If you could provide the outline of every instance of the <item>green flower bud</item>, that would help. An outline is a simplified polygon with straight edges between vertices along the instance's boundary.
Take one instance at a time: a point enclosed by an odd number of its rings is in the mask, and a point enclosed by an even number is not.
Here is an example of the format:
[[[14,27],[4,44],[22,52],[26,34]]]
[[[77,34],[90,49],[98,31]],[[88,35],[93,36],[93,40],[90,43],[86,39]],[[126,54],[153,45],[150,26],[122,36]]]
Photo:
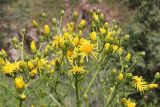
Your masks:
[[[126,78],[131,79],[132,77],[132,73],[126,73]]]
[[[47,15],[44,11],[41,15],[44,19]]]
[[[55,25],[57,24],[57,19],[56,18],[52,18],[52,22],[54,26]]]
[[[84,100],[88,101],[88,99],[89,99],[87,94],[84,94],[83,96]]]
[[[104,14],[102,12],[99,17],[99,18],[102,22],[104,19]]]
[[[25,68],[26,67],[26,63],[23,61],[19,61],[19,67],[21,68]]]
[[[154,77],[156,79],[160,79],[160,73],[158,72],[157,71]]]
[[[45,40],[43,36],[40,36],[40,42],[44,42],[44,40]]]
[[[73,19],[76,21],[78,17],[78,14],[75,10],[73,14]]]
[[[109,23],[107,22],[104,23],[104,28],[107,29],[108,29],[109,25]]]
[[[21,31],[23,31],[21,32],[25,34],[26,33],[26,29],[24,27]]]
[[[29,61],[30,59],[31,58],[27,55],[25,55],[24,58],[24,60]]]
[[[129,35],[125,35],[124,38],[124,40],[129,40]]]
[[[41,52],[38,51],[36,54],[36,56],[40,58],[42,56]]]
[[[60,13],[61,16],[63,16],[65,12],[64,11],[63,9]]]
[[[116,74],[117,76],[117,70],[115,69],[113,69],[111,73],[111,74],[115,76]]]
[[[140,57],[141,56],[145,56],[145,51],[141,51],[143,52],[139,52]]]
[[[18,44],[18,39],[15,37],[13,37],[11,41],[12,41],[13,44]]]

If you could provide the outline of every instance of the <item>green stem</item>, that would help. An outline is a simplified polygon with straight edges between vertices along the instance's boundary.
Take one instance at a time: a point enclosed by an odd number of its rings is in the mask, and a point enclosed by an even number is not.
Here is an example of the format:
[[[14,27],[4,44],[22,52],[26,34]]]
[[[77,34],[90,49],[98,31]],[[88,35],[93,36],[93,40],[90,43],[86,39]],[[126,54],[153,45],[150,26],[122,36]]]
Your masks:
[[[111,107],[109,105],[111,104],[114,99],[117,92],[117,85],[118,84],[114,85],[113,90],[112,90],[110,95],[108,99],[107,100],[106,105],[105,103],[105,107]]]
[[[19,100],[19,107],[22,107],[22,100]]]
[[[80,81],[78,79],[77,74],[75,77],[75,84],[76,90],[76,94],[77,100],[76,98],[77,102],[76,100],[77,107],[81,107],[81,103],[80,94],[80,83],[79,85]]]
[[[96,72],[95,72],[89,84],[84,93],[84,95],[87,94],[94,81],[97,76],[99,72],[99,66]]]

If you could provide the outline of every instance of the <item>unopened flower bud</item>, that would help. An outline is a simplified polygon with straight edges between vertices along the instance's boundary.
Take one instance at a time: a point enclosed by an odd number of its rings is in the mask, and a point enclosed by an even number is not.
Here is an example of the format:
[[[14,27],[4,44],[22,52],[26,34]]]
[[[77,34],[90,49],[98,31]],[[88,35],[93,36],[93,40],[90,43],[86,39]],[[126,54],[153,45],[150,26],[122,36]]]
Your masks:
[[[104,23],[104,28],[107,29],[108,29],[109,25],[109,23],[107,22]]]
[[[39,25],[34,19],[32,22],[33,27],[38,28],[39,26]]]
[[[125,35],[124,38],[124,40],[129,40],[129,35]]]
[[[156,79],[160,79],[160,73],[158,72],[157,71],[154,77]]]
[[[21,101],[22,100],[25,100],[26,99],[26,95],[22,93],[20,96]]]
[[[46,12],[44,12],[41,14],[44,19],[47,15]]]
[[[131,59],[131,53],[128,53],[125,58],[125,61],[129,62]]]
[[[84,100],[88,101],[87,100],[89,99],[87,94],[84,94],[83,96]]]
[[[56,18],[52,18],[52,22],[54,26],[55,25],[57,24],[57,19]]]
[[[18,39],[15,37],[12,38],[12,43],[14,44],[18,44]]]
[[[111,73],[113,74],[111,75],[117,75],[117,70],[115,69],[113,69]]]
[[[118,82],[119,81],[122,81],[123,79],[123,74],[121,72],[117,77]]]
[[[65,12],[64,11],[63,9],[60,13],[61,16],[63,16]]]
[[[126,78],[131,79],[132,77],[132,73],[126,73]]]
[[[99,18],[102,22],[104,19],[104,14],[102,12],[99,17]]]
[[[21,31],[23,31],[21,32],[25,34],[26,33],[26,29],[24,27]]]

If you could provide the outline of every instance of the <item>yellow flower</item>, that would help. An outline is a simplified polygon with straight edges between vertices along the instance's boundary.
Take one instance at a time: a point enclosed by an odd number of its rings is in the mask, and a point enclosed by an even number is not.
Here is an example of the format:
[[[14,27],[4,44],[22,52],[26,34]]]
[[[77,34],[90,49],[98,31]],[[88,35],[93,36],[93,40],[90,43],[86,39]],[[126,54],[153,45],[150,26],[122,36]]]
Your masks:
[[[124,98],[120,101],[123,101],[121,102],[125,104],[123,105],[126,105],[128,107],[136,107],[136,103],[130,100],[130,98],[128,99]]]
[[[33,27],[38,28],[39,24],[34,20],[32,21]]]
[[[134,86],[139,92],[144,93],[145,90],[148,90],[148,87],[146,86],[148,86],[146,81],[143,80],[142,76],[138,77],[139,76],[133,76],[132,78],[134,85],[133,83]]]
[[[106,36],[106,40],[113,40],[112,34],[114,34],[112,32],[108,32]]]
[[[0,56],[4,58],[5,57],[7,57],[7,54],[5,50],[3,49],[1,49],[0,52]]]
[[[11,63],[8,61],[5,62],[7,63],[3,66],[2,67],[2,71],[6,74],[10,74],[15,72],[19,70],[20,68],[19,67],[19,63],[17,62]]]
[[[106,43],[105,46],[106,51],[108,51],[111,45],[109,44],[111,43]]]
[[[73,72],[71,73],[75,75],[76,74],[83,74],[85,71],[83,66],[79,66],[75,65],[76,66],[72,66],[70,72]]]
[[[119,81],[122,81],[123,79],[123,74],[121,72],[117,77],[118,82]]]
[[[34,66],[32,62],[33,61],[28,61],[27,65],[30,70],[34,68]]]
[[[48,61],[44,58],[38,59],[40,58],[36,58],[35,61],[37,62],[36,67],[39,69],[43,69],[47,63]]]
[[[73,32],[74,28],[74,22],[71,22],[67,24],[67,29],[69,32]]]
[[[45,25],[44,28],[44,33],[46,34],[50,33],[50,30],[49,25]]]
[[[0,65],[4,65],[5,63],[4,59],[2,58],[0,58]]]
[[[76,36],[76,37],[73,38],[73,42],[71,43],[75,46],[78,46],[82,44],[83,42],[88,41],[86,39],[82,38],[80,38]]]
[[[128,53],[126,57],[125,58],[125,59],[128,63],[131,59],[131,53]]]
[[[18,89],[21,89],[25,87],[25,82],[24,84],[23,77],[21,76],[19,76],[15,78],[15,84]]]
[[[81,27],[82,26],[85,26],[86,22],[83,18],[80,22]]]
[[[97,36],[96,32],[91,32],[90,35],[91,40],[96,40]]]
[[[102,35],[106,33],[106,29],[102,28],[100,28],[100,31]]]
[[[119,50],[118,49],[119,47],[117,45],[113,45],[112,50],[113,48],[113,53]]]
[[[34,77],[37,73],[37,68],[33,69],[30,73],[29,72],[30,76]]]
[[[54,37],[54,41],[52,43],[53,48],[55,45],[56,48],[61,47],[63,47],[65,42],[64,37],[60,36],[54,36],[53,39]]]
[[[99,19],[98,15],[94,12],[93,14],[93,18],[95,21],[99,21]]]
[[[82,58],[85,58],[85,56],[88,62],[88,55],[89,55],[93,58],[97,58],[97,53],[93,51],[95,51],[95,45],[90,43],[88,40],[87,42],[83,42],[80,46],[79,50],[80,52],[80,56],[81,54]]]
[[[149,89],[153,89],[158,88],[158,84],[149,84],[148,87]]]
[[[30,46],[32,52],[35,52],[36,51],[36,47],[35,42],[33,39]]]
[[[23,92],[20,96],[21,100],[25,100],[26,98],[26,96]]]
[[[118,47],[120,48],[116,51],[121,55],[122,54],[124,50],[123,47]]]
[[[72,36],[72,35],[66,32],[64,34],[64,39],[67,40],[71,41],[73,37]]]

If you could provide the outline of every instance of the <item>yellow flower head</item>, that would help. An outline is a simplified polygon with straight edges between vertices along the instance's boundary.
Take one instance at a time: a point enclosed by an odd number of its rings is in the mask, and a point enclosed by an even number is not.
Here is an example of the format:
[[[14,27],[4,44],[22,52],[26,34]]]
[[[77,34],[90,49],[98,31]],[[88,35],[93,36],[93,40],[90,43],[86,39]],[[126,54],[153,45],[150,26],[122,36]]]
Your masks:
[[[3,67],[2,65],[2,71],[6,74],[10,74],[15,72],[19,70],[20,68],[19,67],[19,63],[18,62],[10,63],[8,60]]]
[[[112,34],[114,34],[112,32],[108,32],[106,36],[106,40],[113,40]]]
[[[100,28],[100,32],[102,35],[106,33],[106,29],[102,28]]]
[[[27,65],[30,70],[34,68],[34,66],[32,62],[33,61],[28,61]]]
[[[69,32],[73,32],[74,28],[74,22],[71,22],[67,24],[67,29]]]
[[[2,58],[0,58],[0,65],[4,65],[5,63],[4,59]]]
[[[42,58],[37,58],[35,59],[36,63],[36,67],[39,69],[43,69],[46,65],[48,61],[46,60],[48,59]]]
[[[21,100],[25,100],[26,98],[26,96],[23,92],[20,96]]]
[[[44,33],[46,34],[50,33],[50,30],[49,25],[45,25],[44,28]]]
[[[125,59],[128,63],[131,59],[131,55],[132,57],[131,53],[128,53],[126,57],[125,58]]]
[[[53,37],[54,41],[52,43],[53,48],[55,45],[56,48],[61,47],[63,47],[65,42],[64,37],[60,36],[55,36]]]
[[[121,72],[117,77],[118,82],[119,81],[122,81],[124,76],[123,75]]]
[[[70,41],[71,41],[73,37],[72,36],[70,33],[65,32],[64,35],[64,39]]]
[[[158,88],[158,84],[149,84],[148,87],[149,89],[153,89]]]
[[[72,67],[70,71],[71,73],[72,71],[72,74],[75,74],[73,75],[78,74],[83,74],[85,71],[83,66],[78,66],[76,65]]]
[[[92,41],[96,40],[97,36],[97,33],[95,32],[91,32],[90,35],[91,40],[94,40]]]
[[[118,54],[122,55],[120,54],[122,54],[124,50],[123,47],[119,47],[118,51],[117,49]]]
[[[119,47],[117,45],[113,45],[112,50],[113,48],[113,52],[119,51],[118,50]]]
[[[35,42],[33,39],[30,46],[32,52],[35,52],[36,51],[36,47]]]
[[[80,22],[81,27],[82,26],[85,26],[86,22],[83,18]]]
[[[148,90],[148,87],[146,86],[148,86],[146,81],[143,80],[142,76],[140,77],[137,76],[133,76],[132,78],[134,85],[133,83],[134,86],[139,92],[144,93],[145,90]]]
[[[105,46],[106,51],[108,51],[111,45],[110,43],[106,43]]]
[[[1,49],[0,52],[0,56],[3,57],[7,57],[7,54],[5,50],[3,49]]]
[[[124,98],[120,101],[123,101],[121,102],[125,104],[123,105],[126,105],[128,107],[136,107],[136,103],[130,100],[130,98],[128,99]]]
[[[34,77],[37,73],[37,68],[36,67],[35,69],[31,70],[30,74],[29,72],[30,76]]]
[[[99,19],[98,15],[94,12],[93,14],[93,18],[95,21],[99,21]]]
[[[93,51],[95,51],[95,45],[90,43],[88,40],[87,42],[85,42],[81,44],[79,49],[80,51],[80,56],[81,54],[83,58],[87,57],[86,58],[88,62],[88,56],[89,54],[92,58],[96,58],[97,57],[97,53]]]
[[[15,78],[15,84],[17,88],[17,89],[21,89],[25,87],[25,82],[24,84],[23,77],[21,76],[19,76]]]
[[[39,24],[34,20],[32,21],[33,27],[38,28]]]

